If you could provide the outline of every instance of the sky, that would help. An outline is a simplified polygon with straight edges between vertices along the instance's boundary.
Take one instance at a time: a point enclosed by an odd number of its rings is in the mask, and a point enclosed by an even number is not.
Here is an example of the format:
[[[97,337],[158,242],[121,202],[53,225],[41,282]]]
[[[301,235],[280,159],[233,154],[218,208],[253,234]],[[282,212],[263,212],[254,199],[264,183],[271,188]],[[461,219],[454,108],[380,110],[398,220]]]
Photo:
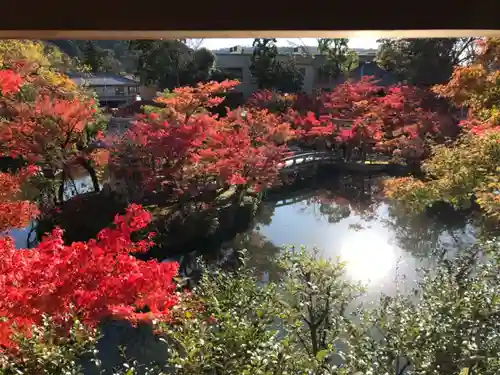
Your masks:
[[[252,46],[253,38],[207,38],[202,41],[200,46],[209,49],[229,48],[237,45],[244,46]],[[302,45],[313,46],[317,46],[317,40],[314,38],[284,38],[282,39],[277,39],[277,45],[281,47]],[[349,41],[349,47],[354,48],[367,48],[365,49],[377,48],[377,38],[351,38]]]

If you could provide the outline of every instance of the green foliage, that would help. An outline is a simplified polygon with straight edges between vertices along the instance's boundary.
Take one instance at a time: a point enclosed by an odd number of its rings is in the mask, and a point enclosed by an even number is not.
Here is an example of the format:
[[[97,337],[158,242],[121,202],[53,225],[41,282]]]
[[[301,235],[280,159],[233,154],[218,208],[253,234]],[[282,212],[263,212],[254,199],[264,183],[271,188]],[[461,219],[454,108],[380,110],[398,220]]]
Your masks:
[[[211,71],[210,76],[211,79],[217,82],[221,82],[227,80],[231,80],[236,79],[235,75],[230,72],[225,71],[221,69],[215,68],[214,67]]]
[[[252,56],[252,63],[250,69],[252,74],[257,80],[259,89],[272,88],[276,82],[275,73],[278,62],[277,63],[278,50],[276,44],[276,39],[255,39],[253,43],[254,48]]]
[[[287,61],[281,62],[278,64],[276,72],[276,81],[273,88],[281,92],[290,93],[299,92],[302,87],[304,78],[301,74],[297,68],[294,60],[290,58]]]
[[[210,51],[204,48],[196,50],[192,50],[180,40],[154,41],[141,40],[139,41],[129,41],[129,50],[138,56],[138,60],[136,72],[143,84],[154,84],[158,85],[160,89],[170,89],[181,86],[194,85],[199,82],[209,81],[211,78],[211,73],[215,57]]]
[[[182,82],[183,85],[194,85],[200,82],[205,82],[211,80],[211,73],[214,65],[215,57],[212,52],[205,48],[201,48],[192,52],[192,59],[188,63],[183,73]]]
[[[133,73],[137,64],[137,56],[129,51],[128,46],[129,41],[125,40],[48,40],[47,44],[55,45],[63,52],[75,61],[79,62],[80,66],[78,70],[99,72],[126,73]]]
[[[102,48],[94,41],[90,40],[86,40],[81,47],[83,52],[82,63],[90,68],[90,71],[95,73],[100,72],[110,72],[119,73],[121,70],[120,62],[115,58],[115,53],[111,50],[106,50]]]
[[[238,277],[217,270],[205,273],[201,282],[195,291],[197,299],[201,300],[204,306],[204,314],[194,316],[187,314],[181,325],[172,327],[168,332],[176,344],[172,345],[171,360],[177,374],[264,374],[273,373],[282,366],[294,366],[289,361],[293,353],[289,343],[281,343],[276,330],[273,326],[274,320],[279,314],[276,291],[274,285],[259,287],[250,271],[243,268],[238,271]],[[214,326],[213,321],[217,322]]]
[[[331,362],[335,357],[345,358],[345,354],[352,349],[348,334],[354,330],[354,313],[352,309],[354,301],[364,293],[363,286],[348,281],[345,272],[345,264],[338,260],[334,261],[319,258],[315,252],[311,254],[302,249],[298,252],[287,251],[278,259],[282,269],[286,270],[286,275],[283,279],[279,289],[282,293],[281,302],[283,306],[284,326],[308,357],[313,361],[314,367],[318,366],[317,373],[332,373]],[[355,363],[347,361],[343,365],[354,370]]]
[[[465,366],[477,374],[497,374],[500,369],[500,362],[497,354],[500,349],[500,326],[498,319],[500,300],[498,293],[498,268],[500,260],[498,244],[488,243],[478,246],[452,260],[442,262],[436,269],[423,271],[423,277],[415,291],[407,295],[399,294],[393,297],[382,298],[377,308],[365,312],[364,321],[365,326],[376,328],[378,339],[374,342],[365,338],[365,342],[357,343],[354,354],[359,364],[366,364],[360,370],[368,372],[374,363],[374,374],[393,373],[395,361],[399,358],[400,368],[408,368],[407,374],[416,375],[439,374],[458,374]]]
[[[246,263],[248,259],[242,258],[242,265],[233,275],[217,270],[206,270],[200,284],[195,290],[195,298],[200,300],[204,307],[203,315],[189,316],[181,325],[172,327],[167,331],[176,344],[171,347],[171,361],[177,374],[313,374],[348,373],[347,369],[337,372],[328,364],[332,355],[343,353],[333,345],[343,340],[342,334],[350,329],[353,323],[344,317],[346,307],[361,289],[343,280],[343,265],[316,260],[304,251],[297,252],[286,251],[278,264],[288,270],[282,283],[259,284],[255,278],[253,270]]]
[[[69,329],[68,335],[64,336],[60,335],[61,326],[52,321],[49,317],[44,317],[42,325],[34,327],[31,336],[26,336],[20,333],[16,335],[17,350],[13,352],[5,351],[0,353],[0,374],[5,375],[17,374],[22,375],[42,374],[53,375],[80,375],[84,373],[80,363],[82,358],[92,361],[96,353],[95,345],[97,338],[97,331],[88,329],[78,321]]]
[[[278,49],[276,45],[276,39],[255,39],[253,43],[254,50],[252,56],[252,62],[250,68],[252,75],[256,78],[259,89],[273,89],[284,92],[297,92],[302,88],[303,78],[292,59],[285,61],[278,61]]]
[[[345,75],[356,68],[359,63],[359,58],[357,54],[354,50],[349,49],[348,45],[349,39],[341,38],[336,39],[326,38],[320,38],[318,41],[318,49],[321,54],[326,57],[326,63],[321,68],[324,75],[330,76],[334,79],[338,79],[341,75]]]
[[[353,374],[358,372],[362,374],[456,375],[465,367],[479,374],[498,374],[500,363],[496,354],[500,349],[499,297],[497,268],[500,264],[500,250],[496,244],[487,243],[441,263],[433,270],[423,270],[421,280],[413,291],[382,297],[374,305],[356,310],[356,304],[364,294],[362,287],[346,280],[343,263],[320,260],[304,251],[285,251],[278,261],[283,272],[281,282],[262,284],[257,282],[245,259],[236,273],[229,274],[216,270],[206,270],[194,297],[205,306],[202,315],[188,314],[181,324],[166,331],[175,344],[170,352],[175,374]]]
[[[450,78],[454,66],[469,61],[474,54],[473,42],[475,38],[421,38],[417,39],[384,39],[380,40],[380,45],[377,56],[377,62],[384,69],[391,72],[401,81],[406,81],[410,84],[421,86],[430,86],[446,82]]]

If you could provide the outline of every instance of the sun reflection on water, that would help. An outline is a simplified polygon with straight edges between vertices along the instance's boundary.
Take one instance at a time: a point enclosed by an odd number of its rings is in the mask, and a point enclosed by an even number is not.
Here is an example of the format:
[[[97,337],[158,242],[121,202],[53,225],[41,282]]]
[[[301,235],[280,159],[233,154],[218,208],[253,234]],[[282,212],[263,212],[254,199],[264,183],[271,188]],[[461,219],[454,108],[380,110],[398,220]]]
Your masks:
[[[396,252],[397,248],[388,242],[388,238],[383,236],[383,234],[373,231],[363,231],[361,232],[354,232],[345,237],[340,244],[340,259],[346,263],[346,272],[348,276],[354,280],[369,284],[380,282],[385,278],[389,277],[390,272],[395,269],[397,261]]]

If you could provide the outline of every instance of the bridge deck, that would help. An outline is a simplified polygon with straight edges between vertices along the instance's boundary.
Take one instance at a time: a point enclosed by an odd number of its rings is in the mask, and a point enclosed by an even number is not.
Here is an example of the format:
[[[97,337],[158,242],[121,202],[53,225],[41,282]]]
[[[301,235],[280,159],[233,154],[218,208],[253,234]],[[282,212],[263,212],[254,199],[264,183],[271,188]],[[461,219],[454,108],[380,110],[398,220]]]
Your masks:
[[[285,158],[283,161],[281,168],[285,170],[303,166],[307,164],[315,163],[320,162],[335,161],[342,160],[342,157],[338,153],[334,152],[301,152]]]

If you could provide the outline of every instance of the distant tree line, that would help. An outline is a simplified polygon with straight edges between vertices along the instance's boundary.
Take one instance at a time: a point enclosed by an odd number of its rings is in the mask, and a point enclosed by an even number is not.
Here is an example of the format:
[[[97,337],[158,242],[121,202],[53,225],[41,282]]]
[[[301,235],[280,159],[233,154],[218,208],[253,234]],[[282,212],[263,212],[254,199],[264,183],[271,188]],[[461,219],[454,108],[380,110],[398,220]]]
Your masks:
[[[219,81],[236,78],[229,73],[214,67],[215,57],[212,52],[204,48],[190,48],[188,40],[176,39],[170,40],[54,40],[47,41],[78,62],[77,66],[91,72],[109,72],[117,74],[135,74],[143,84],[154,84],[160,89],[169,89],[214,80]],[[391,73],[397,81],[423,87],[427,87],[445,82],[450,78],[454,66],[471,61],[475,55],[475,38],[420,38],[416,39],[381,39],[376,58],[377,65]],[[259,89],[270,89],[285,92],[301,92],[304,78],[297,66],[293,54],[287,59],[279,58],[276,38],[254,39],[251,72]],[[356,52],[348,46],[350,40],[343,38],[319,38],[317,42],[318,52],[324,56],[320,68],[321,74],[336,80],[349,74],[359,63],[359,58]],[[303,48],[306,55],[307,48]]]

